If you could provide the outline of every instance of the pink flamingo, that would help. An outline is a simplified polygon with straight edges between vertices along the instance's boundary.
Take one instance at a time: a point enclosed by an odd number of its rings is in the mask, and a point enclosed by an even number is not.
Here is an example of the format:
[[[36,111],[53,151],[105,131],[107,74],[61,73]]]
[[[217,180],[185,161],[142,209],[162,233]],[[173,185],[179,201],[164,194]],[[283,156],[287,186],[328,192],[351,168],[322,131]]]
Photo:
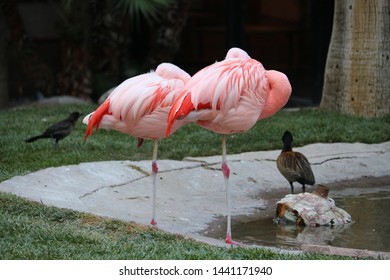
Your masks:
[[[225,60],[213,64],[197,72],[186,84],[181,90],[180,96],[172,106],[168,119],[167,136],[171,133],[171,129],[176,121],[185,119],[217,133],[222,134],[222,169],[227,195],[227,223],[226,244],[237,244],[232,240],[231,229],[231,208],[230,191],[228,181],[230,173],[226,158],[226,142],[228,134],[248,131],[259,120],[273,115],[287,103],[292,90],[288,78],[282,73],[274,70],[266,71],[260,62],[250,58],[246,52],[237,48],[233,48],[228,51]]]
[[[184,86],[186,82],[190,79],[190,75],[175,65],[167,63],[162,63],[156,68],[155,72],[146,73],[126,80],[117,87],[114,90],[105,101],[96,110],[85,117],[83,123],[88,125],[85,137],[85,142],[92,133],[94,127],[108,129],[113,129],[131,136],[138,138],[138,147],[142,145],[144,139],[150,139],[154,140],[153,156],[152,161],[153,195],[152,217],[151,224],[156,226],[156,177],[158,170],[157,161],[158,139],[166,137],[167,119],[171,106],[177,97],[177,89]],[[171,131],[172,133],[186,123],[183,121],[175,125]]]

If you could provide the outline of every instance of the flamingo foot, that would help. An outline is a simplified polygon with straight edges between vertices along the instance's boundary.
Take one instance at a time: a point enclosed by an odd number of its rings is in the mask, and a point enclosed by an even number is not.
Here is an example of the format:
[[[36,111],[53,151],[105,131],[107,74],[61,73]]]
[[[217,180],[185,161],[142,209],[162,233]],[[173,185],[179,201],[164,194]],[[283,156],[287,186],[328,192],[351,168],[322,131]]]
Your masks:
[[[225,243],[227,244],[239,246],[241,246],[244,244],[235,241],[233,240],[231,235],[229,234],[226,235]]]
[[[150,223],[152,226],[156,226],[157,224],[157,223],[153,217]]]

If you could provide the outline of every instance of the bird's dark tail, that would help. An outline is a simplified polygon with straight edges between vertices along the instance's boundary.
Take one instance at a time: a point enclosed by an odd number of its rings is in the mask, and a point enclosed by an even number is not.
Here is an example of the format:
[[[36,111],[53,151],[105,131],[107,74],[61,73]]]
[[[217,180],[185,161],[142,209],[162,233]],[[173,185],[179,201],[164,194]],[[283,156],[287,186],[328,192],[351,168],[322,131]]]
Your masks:
[[[42,134],[42,135],[35,136],[27,139],[24,141],[28,143],[33,142],[39,139],[43,138],[47,138],[47,136]]]

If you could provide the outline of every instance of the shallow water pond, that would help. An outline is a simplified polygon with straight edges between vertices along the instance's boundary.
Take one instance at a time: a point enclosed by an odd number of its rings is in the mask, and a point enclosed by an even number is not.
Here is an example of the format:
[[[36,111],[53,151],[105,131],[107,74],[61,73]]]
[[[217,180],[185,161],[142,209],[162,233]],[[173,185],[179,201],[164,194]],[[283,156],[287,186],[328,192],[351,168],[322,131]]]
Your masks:
[[[232,227],[232,231],[234,239],[245,244],[252,244],[289,249],[299,249],[302,244],[328,245],[340,247],[390,252],[390,187],[383,187],[373,193],[366,192],[358,195],[353,191],[344,191],[339,197],[335,196],[331,197],[335,200],[336,205],[351,214],[353,222],[349,225],[336,227],[325,226],[317,227],[301,227],[293,225],[278,225],[273,222],[273,216],[269,214],[269,217],[245,222],[233,223]],[[207,235],[212,237],[221,236],[222,229],[213,232],[209,232]]]

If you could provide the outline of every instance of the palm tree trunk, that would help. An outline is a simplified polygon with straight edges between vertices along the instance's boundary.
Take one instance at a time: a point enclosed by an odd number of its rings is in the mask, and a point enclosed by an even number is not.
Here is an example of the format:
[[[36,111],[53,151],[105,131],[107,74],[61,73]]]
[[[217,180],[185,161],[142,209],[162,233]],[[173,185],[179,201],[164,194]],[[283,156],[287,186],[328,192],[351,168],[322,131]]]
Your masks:
[[[326,66],[323,93],[320,107],[350,114],[371,117],[382,116],[390,112],[390,7],[389,0],[378,1],[374,0],[361,1],[357,0],[336,0],[335,4],[333,28]]]

